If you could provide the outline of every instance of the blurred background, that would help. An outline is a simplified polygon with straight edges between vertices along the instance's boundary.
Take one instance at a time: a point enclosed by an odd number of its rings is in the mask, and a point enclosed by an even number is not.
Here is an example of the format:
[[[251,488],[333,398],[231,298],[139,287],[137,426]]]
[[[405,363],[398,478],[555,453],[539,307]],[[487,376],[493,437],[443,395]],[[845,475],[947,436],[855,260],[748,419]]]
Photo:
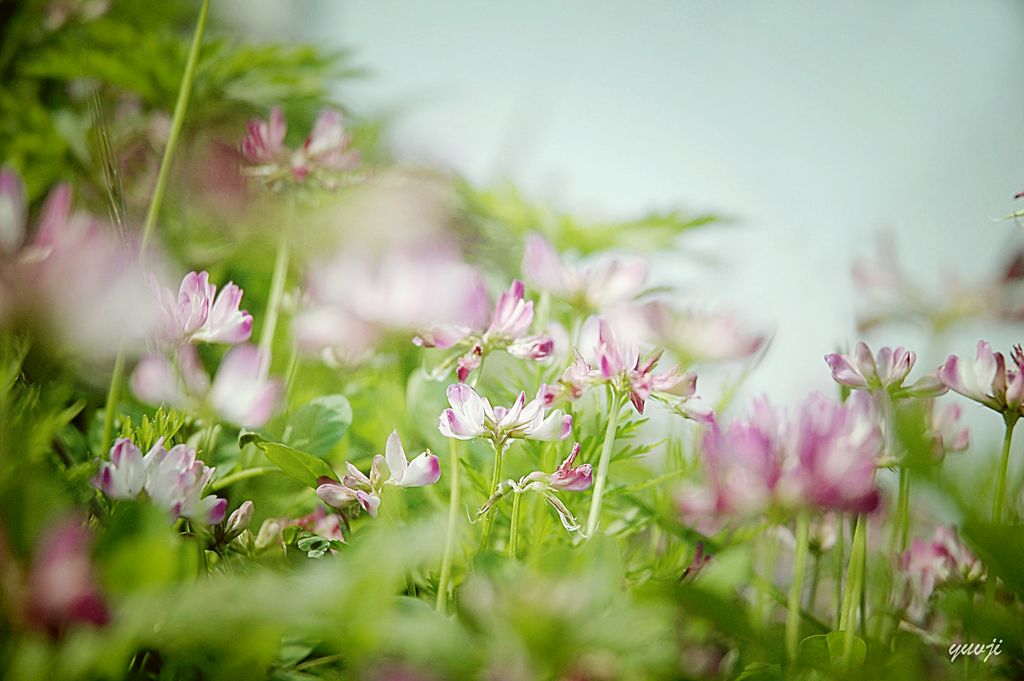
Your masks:
[[[1024,61],[1024,6],[1017,2],[779,2],[771,3],[528,1],[513,3],[303,0],[290,2],[236,0],[216,3],[223,18],[240,24],[255,36],[348,49],[367,77],[344,82],[336,96],[359,114],[386,117],[388,142],[398,159],[448,167],[483,185],[515,182],[528,198],[593,218],[629,217],[646,210],[679,208],[721,214],[729,221],[682,237],[683,253],[656,261],[655,279],[678,288],[680,298],[697,306],[734,308],[758,327],[774,330],[773,346],[743,391],[794,403],[811,390],[835,390],[821,356],[860,339],[854,318],[860,300],[849,275],[854,258],[872,258],[880,232],[891,233],[907,272],[938,294],[958,275],[965,283],[997,276],[1021,241],[1013,222],[995,220],[1017,209],[1012,196],[1024,188],[1024,92],[1017,86]],[[910,325],[885,325],[867,334],[872,345],[904,344],[918,351],[921,368],[937,365],[950,353],[969,354],[982,336],[1001,346],[1020,340],[1020,324],[971,321],[935,336]]]

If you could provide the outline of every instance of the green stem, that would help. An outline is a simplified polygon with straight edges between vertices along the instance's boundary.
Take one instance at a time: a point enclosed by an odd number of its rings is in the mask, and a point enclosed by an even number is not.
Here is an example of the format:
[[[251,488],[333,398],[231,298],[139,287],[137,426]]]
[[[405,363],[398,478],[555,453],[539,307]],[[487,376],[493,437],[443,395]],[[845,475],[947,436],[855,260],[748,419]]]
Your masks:
[[[798,652],[800,628],[799,628],[803,583],[809,546],[809,517],[806,510],[799,513],[796,520],[796,549],[793,568],[794,576],[790,589],[787,607],[787,613],[785,633],[787,653],[790,661],[796,661]]]
[[[495,454],[495,459],[492,477],[489,499],[496,494],[500,483],[502,462],[503,455],[507,447],[507,440],[494,444]],[[485,517],[480,546],[477,552],[482,552],[487,548],[495,514],[495,510],[493,507]]]
[[[843,556],[845,544],[845,518],[837,514],[836,523],[836,539],[832,554],[832,558],[834,593],[834,623],[833,630],[841,630],[841,624],[844,613],[843,586]]]
[[[452,564],[452,557],[455,541],[456,529],[459,513],[459,458],[461,447],[461,441],[454,439],[449,439],[450,445],[451,461],[449,466],[450,492],[446,535],[435,607],[438,612],[445,612],[448,594],[448,584],[450,579]]]
[[[1004,417],[1006,425],[1002,453],[995,494],[993,502],[992,519],[993,525],[1001,524],[1003,510],[1012,437],[1013,430],[1019,417],[1015,414],[1011,416],[1008,412]]]
[[[901,466],[900,473],[900,500],[901,504],[900,513],[900,529],[899,550],[901,554],[907,549],[911,522],[910,517],[911,480],[909,470]]]
[[[105,407],[102,437],[100,448],[101,456],[105,454],[111,445],[115,415],[118,407],[125,369],[125,355],[123,349],[117,353],[110,383]]]
[[[212,491],[218,491],[238,482],[276,472],[281,470],[275,466],[269,466],[265,467],[256,467],[242,470],[225,476],[213,482],[209,488]]]
[[[519,519],[522,494],[515,491],[511,513],[510,535],[509,544],[509,557],[516,560],[517,554],[519,527]]]
[[[1008,412],[1004,414],[1005,430],[1003,445],[992,512],[992,525],[1001,525],[1004,506],[1007,477],[1013,430],[1019,418],[1019,414]],[[989,572],[986,583],[986,594],[987,600],[990,604],[995,602],[997,578]]]
[[[597,476],[588,517],[586,533],[588,537],[593,536],[599,526],[602,501],[619,420],[619,414],[623,405],[623,399],[613,391],[610,395],[609,403],[610,407],[609,417],[598,465]]]
[[[861,604],[861,593],[863,585],[863,576],[866,554],[866,521],[862,515],[857,515],[847,575],[846,590],[844,594],[844,612],[839,628],[845,632],[843,653],[845,662],[849,663],[853,648],[856,626],[857,612]]]
[[[145,252],[161,207],[174,154],[181,131],[195,78],[195,71],[204,34],[209,10],[209,0],[203,0],[178,93],[167,143],[162,159],[153,196],[148,209],[144,224],[140,251]]]
[[[272,278],[270,295],[265,315],[264,325],[261,331],[259,346],[263,360],[262,374],[266,375],[269,371],[270,358],[286,280],[290,250],[287,237],[287,232],[282,232],[277,250]]]

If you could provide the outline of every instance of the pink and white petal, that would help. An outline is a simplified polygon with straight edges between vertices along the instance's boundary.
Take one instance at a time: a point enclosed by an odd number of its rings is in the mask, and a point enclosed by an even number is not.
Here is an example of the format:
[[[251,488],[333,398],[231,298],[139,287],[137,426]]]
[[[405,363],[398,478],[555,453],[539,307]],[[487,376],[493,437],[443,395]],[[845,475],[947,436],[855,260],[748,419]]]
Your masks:
[[[401,487],[416,487],[434,484],[439,480],[441,473],[438,457],[426,450],[409,463],[403,478],[395,484]]]
[[[564,265],[559,254],[546,238],[538,234],[531,234],[526,240],[522,265],[523,276],[533,287],[559,297],[569,297],[572,292],[570,286],[571,276]]]
[[[316,495],[326,504],[340,510],[345,508],[357,499],[356,492],[348,487],[337,483],[327,483],[319,485],[316,489]]]
[[[138,399],[148,404],[155,405],[163,404],[174,407],[185,407],[188,403],[188,398],[171,362],[164,355],[154,354],[142,359],[135,368],[130,381],[132,392]]]
[[[861,373],[846,356],[836,353],[832,353],[825,356],[825,360],[831,370],[833,378],[839,384],[858,389],[863,389],[867,387],[867,382]]]
[[[360,506],[372,517],[376,517],[381,501],[380,497],[376,493],[359,490],[355,494]]]

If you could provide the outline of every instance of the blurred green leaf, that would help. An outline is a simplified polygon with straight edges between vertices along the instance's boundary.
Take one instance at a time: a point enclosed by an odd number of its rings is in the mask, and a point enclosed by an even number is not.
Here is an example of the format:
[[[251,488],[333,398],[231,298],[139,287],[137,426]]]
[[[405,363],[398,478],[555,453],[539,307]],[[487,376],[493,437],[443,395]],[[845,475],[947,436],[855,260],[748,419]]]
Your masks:
[[[824,671],[834,670],[838,668],[845,668],[848,663],[844,660],[845,632],[841,631],[834,631],[827,634],[810,636],[802,640],[800,644],[800,655],[801,661],[808,665]],[[863,639],[854,636],[849,662],[850,666],[859,666],[863,664],[867,654],[867,646]]]
[[[323,458],[342,440],[352,422],[352,409],[348,400],[343,395],[335,394],[316,398],[296,411],[288,415],[279,427],[282,444]]]

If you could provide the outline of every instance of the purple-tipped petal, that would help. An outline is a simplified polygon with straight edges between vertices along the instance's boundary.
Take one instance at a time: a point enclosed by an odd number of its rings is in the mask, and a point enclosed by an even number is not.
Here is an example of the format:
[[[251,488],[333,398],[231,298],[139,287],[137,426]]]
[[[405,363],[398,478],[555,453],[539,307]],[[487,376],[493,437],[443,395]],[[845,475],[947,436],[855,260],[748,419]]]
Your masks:
[[[441,473],[438,457],[429,451],[425,451],[410,462],[402,479],[395,484],[401,487],[415,487],[431,485],[439,480]]]

